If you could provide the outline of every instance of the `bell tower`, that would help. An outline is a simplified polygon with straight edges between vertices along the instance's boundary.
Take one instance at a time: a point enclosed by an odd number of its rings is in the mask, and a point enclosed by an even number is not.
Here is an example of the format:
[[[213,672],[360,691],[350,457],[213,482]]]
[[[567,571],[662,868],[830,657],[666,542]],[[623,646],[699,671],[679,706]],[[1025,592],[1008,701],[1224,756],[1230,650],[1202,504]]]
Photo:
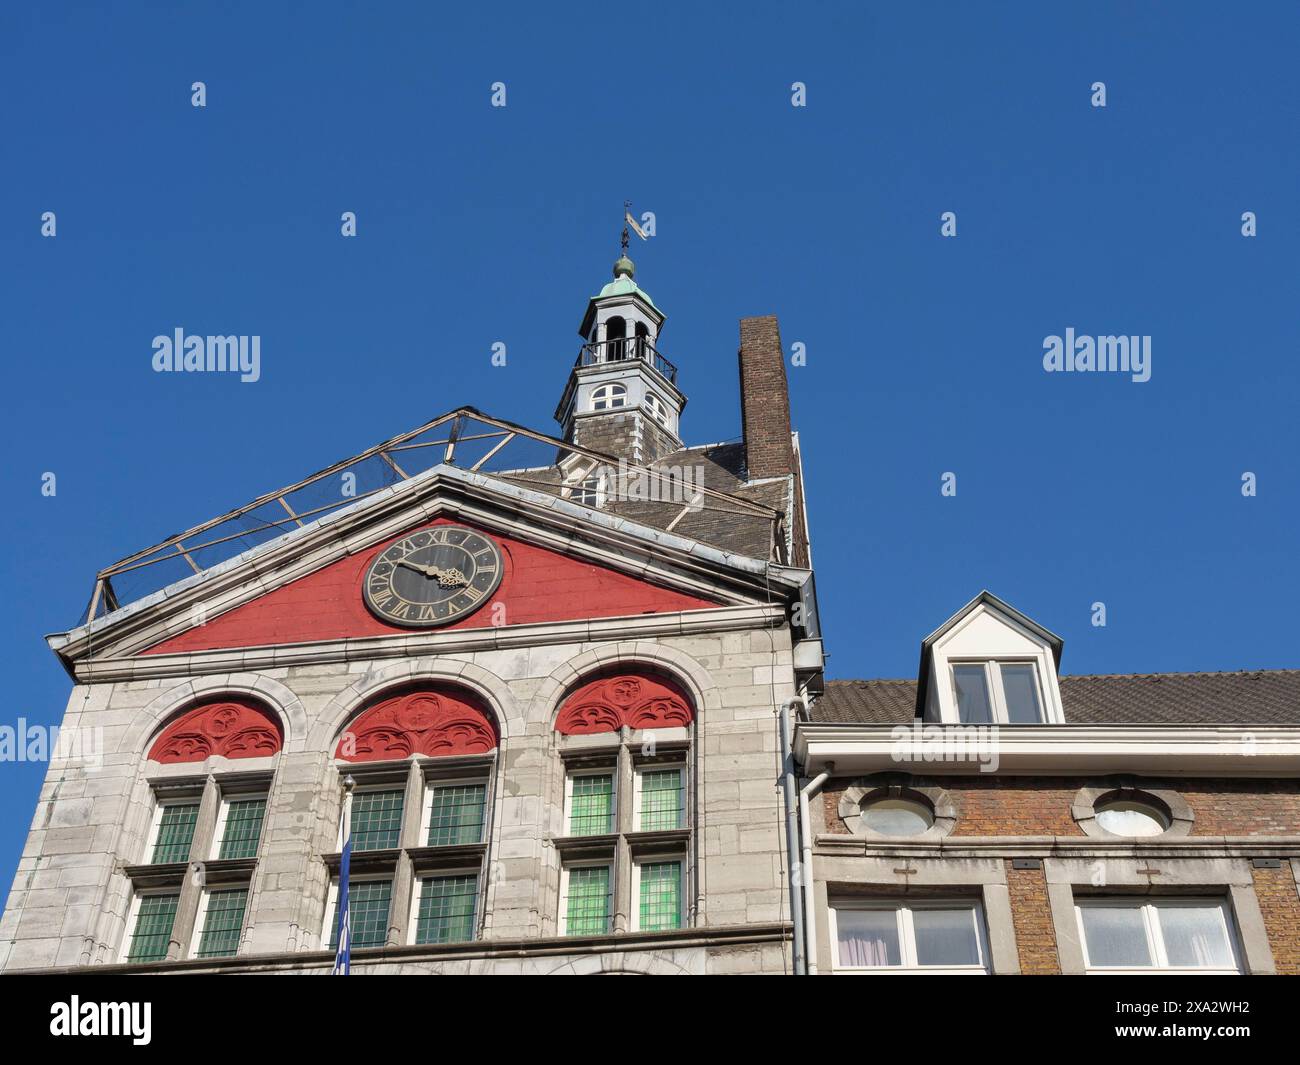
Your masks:
[[[640,464],[648,464],[682,447],[679,420],[687,400],[677,387],[677,368],[659,352],[659,342],[665,316],[635,281],[635,265],[627,254],[628,230],[623,228],[622,253],[613,268],[613,279],[590,299],[578,332],[583,342],[555,416],[562,427],[564,440]]]

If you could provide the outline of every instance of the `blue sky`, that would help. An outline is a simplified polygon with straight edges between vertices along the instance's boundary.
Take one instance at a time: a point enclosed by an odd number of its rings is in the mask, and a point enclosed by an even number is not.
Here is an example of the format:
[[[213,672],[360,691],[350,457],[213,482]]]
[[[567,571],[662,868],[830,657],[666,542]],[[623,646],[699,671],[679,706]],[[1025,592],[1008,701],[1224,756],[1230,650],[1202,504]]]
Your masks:
[[[682,426],[690,443],[738,438],[737,318],[773,312],[809,362],[790,371],[794,418],[803,442],[819,590],[833,677],[912,675],[921,638],[985,586],[1065,638],[1065,672],[1142,672],[1299,666],[1293,622],[1300,491],[1300,418],[1296,417],[1300,141],[1300,8],[1275,4],[746,4],[436,6],[295,4],[5,5],[0,16],[0,282],[5,370],[3,624],[9,692],[3,723],[59,721],[70,683],[40,638],[77,622],[97,567],[463,403],[551,432],[586,298],[608,278],[623,199],[656,214],[658,236],[634,248],[639,280],[670,317],[661,341],[690,400]],[[152,373],[152,337],[176,329],[262,336],[262,380]],[[1071,328],[1084,334],[1152,337],[1152,379],[1043,372],[1043,339]],[[44,766],[0,764],[0,869],[6,884],[24,840]],[[359,236],[340,237],[339,214],[357,212]],[[506,82],[508,107],[488,106],[494,81]],[[207,83],[208,107],[190,106],[193,81]],[[957,213],[957,237],[940,237],[942,212]],[[43,211],[57,213],[57,237],[39,235]],[[790,106],[792,82],[807,83],[807,107]],[[1257,213],[1258,237],[1241,236],[1242,212]],[[508,367],[489,364],[495,341],[508,343]],[[957,473],[957,497],[939,495],[945,471]],[[1090,106],[1093,82],[1106,83],[1107,107]],[[1242,472],[1257,474],[1258,495],[1241,496]],[[1107,627],[1089,624],[1093,602],[1106,603]],[[58,475],[54,498],[40,494],[42,473]]]

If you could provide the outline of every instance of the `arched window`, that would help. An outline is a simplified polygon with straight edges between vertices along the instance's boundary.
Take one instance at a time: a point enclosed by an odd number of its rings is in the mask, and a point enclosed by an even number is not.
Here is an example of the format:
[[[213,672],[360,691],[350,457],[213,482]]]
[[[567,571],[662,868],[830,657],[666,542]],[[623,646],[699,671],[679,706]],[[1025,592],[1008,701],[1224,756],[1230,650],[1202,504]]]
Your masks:
[[[230,697],[205,702],[188,710],[166,728],[153,745],[148,756],[149,760],[167,764],[201,761],[215,755],[233,759],[274,755],[282,747],[282,730],[277,716],[259,703],[242,697]]]
[[[694,718],[690,699],[676,683],[663,676],[646,672],[628,672],[602,677],[582,685],[564,701],[556,721],[556,730],[563,734],[584,734],[615,731],[624,726],[639,730],[690,725]]]
[[[483,871],[487,856],[492,785],[500,733],[495,715],[472,691],[448,684],[421,684],[382,694],[354,718],[342,734],[335,751],[342,777],[353,778],[347,838],[355,855],[370,852],[350,877],[350,924],[354,948],[384,946],[394,925],[398,943],[429,944],[475,940],[481,927]],[[338,853],[326,857],[334,872],[322,938],[333,949],[337,943]],[[389,914],[402,868],[413,869],[410,913]],[[345,840],[341,823],[337,847],[341,850]]]
[[[663,400],[656,394],[648,391],[645,397],[645,405],[653,419],[661,425],[668,426],[668,409]]]
[[[617,361],[626,358],[627,338],[627,328],[625,319],[620,316],[614,316],[606,321],[606,338],[605,361]]]
[[[591,395],[591,409],[597,411],[624,407],[627,402],[627,388],[618,382],[601,385],[594,389]]]
[[[562,703],[554,723],[566,763],[563,832],[556,844],[562,858],[557,924],[563,935],[602,935],[610,932],[614,913],[629,913],[629,930],[651,933],[689,926],[693,879],[692,790],[690,780],[691,726],[695,717],[691,698],[675,681],[656,673],[638,670],[603,675],[578,686]],[[645,730],[685,729],[685,736],[669,735],[648,743]],[[611,742],[604,746],[590,742],[571,743],[569,737],[594,737],[607,733]],[[616,878],[615,869],[631,867],[629,879]]]
[[[416,754],[432,757],[491,753],[497,747],[499,736],[495,720],[489,711],[467,690],[441,685],[412,688],[382,698],[361,713],[347,728],[338,742],[335,756],[348,763],[406,758]]]
[[[122,959],[132,964],[166,960],[177,924],[190,931],[180,949],[180,957],[212,958],[236,955],[241,941],[248,900],[264,833],[272,774],[241,770],[235,773],[216,772],[199,781],[192,777],[166,778],[152,782],[154,809],[140,864],[128,867],[134,886]],[[203,762],[210,758],[243,759],[275,755],[283,746],[283,732],[278,716],[258,701],[240,696],[229,696],[192,705],[164,729],[149,750],[148,761],[165,764]],[[201,889],[193,896],[182,891],[192,861],[205,862],[207,875]]]

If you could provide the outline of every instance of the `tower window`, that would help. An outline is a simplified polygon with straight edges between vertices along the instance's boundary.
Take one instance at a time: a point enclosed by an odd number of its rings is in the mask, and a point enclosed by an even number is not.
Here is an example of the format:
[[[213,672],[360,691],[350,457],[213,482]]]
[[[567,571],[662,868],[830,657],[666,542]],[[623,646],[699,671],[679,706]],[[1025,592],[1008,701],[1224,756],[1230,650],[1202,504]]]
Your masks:
[[[627,389],[623,384],[611,383],[596,387],[591,394],[591,409],[597,411],[624,407],[627,403]]]
[[[664,401],[655,393],[647,392],[645,399],[645,406],[653,419],[661,425],[668,426],[668,409]]]

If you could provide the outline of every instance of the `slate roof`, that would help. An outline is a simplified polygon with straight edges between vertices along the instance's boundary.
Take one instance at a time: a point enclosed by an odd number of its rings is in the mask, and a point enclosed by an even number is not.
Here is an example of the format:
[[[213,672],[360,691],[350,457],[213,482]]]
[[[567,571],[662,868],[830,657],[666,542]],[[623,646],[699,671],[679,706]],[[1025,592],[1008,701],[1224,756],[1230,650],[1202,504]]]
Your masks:
[[[764,560],[772,555],[773,517],[743,506],[714,498],[705,498],[702,507],[682,514],[682,503],[609,500],[601,510],[665,531],[671,524],[674,533],[720,549]],[[707,488],[781,513],[789,521],[790,478],[784,477],[751,483],[746,479],[744,443],[726,442],[682,448],[647,465],[652,470],[687,467],[698,473]],[[557,495],[562,492],[563,478],[559,466],[521,471],[505,471],[489,474],[534,490]],[[784,538],[784,524],[776,535]]]
[[[1300,670],[1265,670],[1230,672],[1060,676],[1060,689],[1067,724],[1151,724],[1300,725]],[[828,680],[825,693],[812,706],[812,717],[815,722],[881,724],[911,723],[915,715],[917,681],[904,679]]]

